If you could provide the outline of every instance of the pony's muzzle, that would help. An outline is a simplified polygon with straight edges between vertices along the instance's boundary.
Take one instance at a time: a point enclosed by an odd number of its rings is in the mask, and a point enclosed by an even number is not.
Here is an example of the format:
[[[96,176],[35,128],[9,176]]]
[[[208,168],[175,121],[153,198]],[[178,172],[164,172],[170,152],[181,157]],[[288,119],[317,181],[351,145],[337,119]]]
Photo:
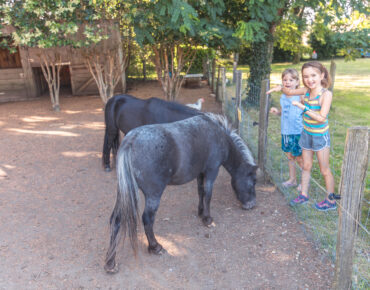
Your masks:
[[[251,200],[253,201],[249,201],[242,205],[242,208],[246,210],[252,209],[256,204],[256,199]]]

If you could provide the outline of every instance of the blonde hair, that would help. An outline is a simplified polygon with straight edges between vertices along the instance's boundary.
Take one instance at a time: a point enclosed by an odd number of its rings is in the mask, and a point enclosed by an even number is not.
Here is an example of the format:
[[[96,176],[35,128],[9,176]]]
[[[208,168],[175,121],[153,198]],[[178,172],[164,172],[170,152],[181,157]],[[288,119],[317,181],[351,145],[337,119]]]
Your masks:
[[[299,86],[299,82],[300,82],[299,78],[299,74],[297,70],[296,69],[288,68],[289,69],[285,69],[282,74],[282,80],[286,75],[290,74],[292,77],[294,79],[298,81],[296,88]]]
[[[301,70],[303,76],[303,70],[306,68],[313,67],[311,68],[317,69],[322,75],[322,73],[324,74],[324,78],[321,80],[321,84],[324,88],[328,88],[330,87],[332,82],[331,79],[330,75],[327,69],[319,62],[315,61],[304,63]],[[305,83],[303,78],[303,84],[307,87]]]

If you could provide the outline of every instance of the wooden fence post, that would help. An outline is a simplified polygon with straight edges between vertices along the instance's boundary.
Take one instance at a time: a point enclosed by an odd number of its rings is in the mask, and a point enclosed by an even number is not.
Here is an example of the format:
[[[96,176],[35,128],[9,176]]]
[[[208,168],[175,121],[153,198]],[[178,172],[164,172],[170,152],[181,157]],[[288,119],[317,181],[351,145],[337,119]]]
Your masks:
[[[241,114],[241,108],[240,110],[241,102],[241,97],[242,89],[241,91],[242,83],[242,72],[241,70],[237,70],[236,73],[236,89],[235,93],[236,101],[235,123],[235,127],[237,131],[238,134],[240,134],[240,130]]]
[[[260,108],[258,134],[258,167],[264,174],[266,177],[265,170],[266,157],[267,147],[267,138],[268,120],[269,104],[270,96],[265,93],[269,90],[269,81],[270,80],[266,79],[261,81],[260,104]]]
[[[227,108],[227,101],[226,84],[226,71],[225,67],[221,67],[222,84],[222,98],[223,104],[222,109],[223,107],[223,113],[225,113],[225,105]]]
[[[335,78],[336,70],[336,64],[334,60],[331,61],[330,69],[330,73],[331,81],[332,81],[331,85],[329,89],[332,93],[333,91]]]
[[[216,65],[216,61],[214,57],[212,60],[212,68],[211,83],[211,92],[214,93],[215,93],[214,85],[215,83],[215,75]]]
[[[360,221],[361,207],[361,203],[365,182],[366,173],[368,165],[369,149],[369,127],[352,127],[347,130],[344,155],[342,166],[342,173],[338,192],[341,196],[340,204],[338,230],[337,236],[335,274],[333,289],[351,289],[353,262],[354,243],[357,235],[358,225]]]
[[[236,76],[238,61],[239,57],[239,53],[234,52],[236,53],[234,53],[233,68],[233,83],[237,82],[236,81]]]
[[[220,95],[219,97],[220,92],[219,88],[220,82],[220,72],[221,68],[219,64],[217,72],[216,87],[215,98],[216,96],[216,101],[220,102]]]

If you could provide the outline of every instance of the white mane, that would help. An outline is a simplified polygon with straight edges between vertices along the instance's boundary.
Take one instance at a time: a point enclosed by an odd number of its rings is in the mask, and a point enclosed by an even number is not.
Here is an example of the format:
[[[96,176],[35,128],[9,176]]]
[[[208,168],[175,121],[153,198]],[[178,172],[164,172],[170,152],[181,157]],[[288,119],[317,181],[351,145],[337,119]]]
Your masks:
[[[230,136],[234,143],[240,150],[244,158],[248,163],[252,165],[256,165],[254,161],[254,159],[251,152],[245,143],[242,139],[231,126],[225,116],[211,113],[205,113],[206,116],[210,118],[210,120],[221,126],[229,136]]]

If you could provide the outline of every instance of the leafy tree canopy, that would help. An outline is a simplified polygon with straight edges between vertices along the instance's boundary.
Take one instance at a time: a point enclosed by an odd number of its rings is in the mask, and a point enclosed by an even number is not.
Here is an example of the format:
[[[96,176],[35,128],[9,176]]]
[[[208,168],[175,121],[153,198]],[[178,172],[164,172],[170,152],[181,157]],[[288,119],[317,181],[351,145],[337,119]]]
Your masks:
[[[203,1],[163,0],[155,0],[153,1],[143,1],[137,4],[132,4],[133,17],[136,39],[139,44],[174,42],[178,43],[214,46],[220,45],[222,43],[228,45],[231,40],[231,31],[227,29],[220,20],[220,16],[224,8],[224,4],[222,0]]]
[[[16,0],[11,2],[2,3],[1,8],[3,15],[3,24],[12,26],[16,29],[13,34],[13,38],[16,44],[23,46],[46,48],[59,47],[70,45],[77,47],[81,47],[92,42],[98,42],[105,36],[96,32],[101,28],[93,23],[101,16],[95,13],[90,1],[86,0],[45,0],[41,1],[37,0]],[[85,39],[74,37],[82,26],[86,29],[84,31]]]

